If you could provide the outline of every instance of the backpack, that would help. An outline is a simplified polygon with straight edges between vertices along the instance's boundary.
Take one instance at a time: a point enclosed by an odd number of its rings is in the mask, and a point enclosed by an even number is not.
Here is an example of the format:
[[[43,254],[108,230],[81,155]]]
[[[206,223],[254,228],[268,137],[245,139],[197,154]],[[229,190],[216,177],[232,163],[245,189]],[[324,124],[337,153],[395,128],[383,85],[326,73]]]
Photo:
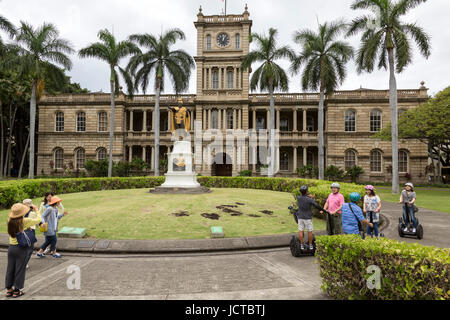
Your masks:
[[[18,233],[17,233],[16,237],[18,244],[19,247],[24,248],[29,248],[33,246],[37,241],[33,230],[29,228],[25,230]]]

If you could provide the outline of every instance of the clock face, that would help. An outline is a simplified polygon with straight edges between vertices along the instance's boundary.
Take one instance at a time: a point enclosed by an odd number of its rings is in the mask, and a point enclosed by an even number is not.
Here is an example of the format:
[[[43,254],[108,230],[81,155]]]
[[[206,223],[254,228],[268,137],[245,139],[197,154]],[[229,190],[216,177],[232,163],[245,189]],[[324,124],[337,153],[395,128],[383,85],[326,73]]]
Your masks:
[[[224,33],[220,33],[217,37],[217,42],[218,46],[222,47],[226,47],[230,42],[230,38],[229,38],[228,34]]]

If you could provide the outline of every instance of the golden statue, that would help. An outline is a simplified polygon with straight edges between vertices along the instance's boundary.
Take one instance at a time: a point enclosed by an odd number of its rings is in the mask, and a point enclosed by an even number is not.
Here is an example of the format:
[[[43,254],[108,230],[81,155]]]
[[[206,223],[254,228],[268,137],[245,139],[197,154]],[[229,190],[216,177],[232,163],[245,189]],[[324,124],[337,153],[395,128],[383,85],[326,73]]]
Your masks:
[[[176,107],[168,107],[170,108],[168,109],[172,111],[171,122],[171,130],[172,134],[175,130],[179,129],[183,129],[187,132],[191,131],[190,130],[190,123],[191,119],[190,112],[184,107],[182,105],[183,101],[180,97],[178,100],[178,106]]]

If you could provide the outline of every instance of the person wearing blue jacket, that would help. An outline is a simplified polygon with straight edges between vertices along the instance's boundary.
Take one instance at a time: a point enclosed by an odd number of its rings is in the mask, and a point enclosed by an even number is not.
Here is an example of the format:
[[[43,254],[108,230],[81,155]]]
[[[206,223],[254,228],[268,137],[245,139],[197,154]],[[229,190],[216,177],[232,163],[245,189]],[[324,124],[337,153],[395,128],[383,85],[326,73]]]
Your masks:
[[[359,234],[358,221],[367,225],[373,228],[373,224],[366,220],[360,207],[355,203],[361,199],[360,193],[354,192],[350,194],[350,202],[343,205],[342,210],[342,227],[344,234]]]
[[[57,234],[59,220],[67,214],[67,212],[58,215],[58,210],[57,206],[62,201],[59,197],[53,196],[49,202],[49,206],[44,212],[41,218],[42,219],[42,223],[46,223],[48,227],[46,232],[44,232],[45,237],[45,241],[37,254],[38,257],[42,258],[46,257],[43,252],[46,247],[50,244],[50,250],[52,257],[56,258],[60,258],[62,256],[56,252]]]

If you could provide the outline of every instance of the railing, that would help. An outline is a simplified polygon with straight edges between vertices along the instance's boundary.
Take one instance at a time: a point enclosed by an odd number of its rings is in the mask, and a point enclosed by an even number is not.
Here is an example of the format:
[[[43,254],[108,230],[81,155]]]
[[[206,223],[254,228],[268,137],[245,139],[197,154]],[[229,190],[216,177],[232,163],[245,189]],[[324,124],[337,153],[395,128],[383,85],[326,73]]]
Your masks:
[[[212,16],[207,16],[203,17],[203,21],[205,22],[212,23],[234,22],[238,22],[246,20],[244,19],[246,18],[242,15],[231,15],[223,16],[216,15]]]

